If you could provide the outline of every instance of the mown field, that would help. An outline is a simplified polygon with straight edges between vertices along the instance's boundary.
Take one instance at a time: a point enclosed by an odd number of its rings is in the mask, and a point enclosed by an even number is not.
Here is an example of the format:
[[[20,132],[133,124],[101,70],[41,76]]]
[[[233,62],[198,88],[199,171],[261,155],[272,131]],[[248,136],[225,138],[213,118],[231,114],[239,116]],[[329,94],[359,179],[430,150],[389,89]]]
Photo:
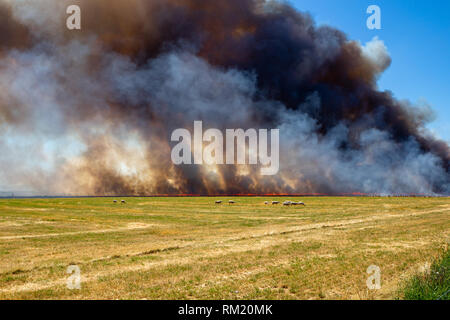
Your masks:
[[[450,232],[450,198],[309,197],[301,198],[237,197],[234,205],[213,203],[217,198],[187,198],[126,198],[126,204],[114,203],[112,198],[44,199],[0,199],[0,299],[388,299],[397,297],[400,284],[413,274],[425,269],[447,249]],[[366,284],[367,268],[371,265],[379,266],[381,273],[381,290],[369,290]],[[69,265],[77,265],[81,271],[81,288],[70,290],[66,284],[69,276],[66,272]],[[300,200],[306,203],[307,207],[288,207],[265,205],[266,200]]]

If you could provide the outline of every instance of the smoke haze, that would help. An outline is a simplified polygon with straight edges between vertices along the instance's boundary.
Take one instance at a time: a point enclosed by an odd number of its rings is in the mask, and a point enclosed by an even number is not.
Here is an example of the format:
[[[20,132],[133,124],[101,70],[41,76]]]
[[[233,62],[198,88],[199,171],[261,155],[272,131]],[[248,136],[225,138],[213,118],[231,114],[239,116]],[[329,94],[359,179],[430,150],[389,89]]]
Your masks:
[[[448,144],[433,137],[424,127],[434,116],[429,106],[415,106],[408,102],[396,100],[391,92],[377,90],[377,79],[392,62],[383,41],[376,38],[364,45],[348,39],[344,33],[327,26],[317,27],[311,17],[279,2],[256,0],[154,0],[14,1],[0,0],[0,189],[32,190],[41,194],[96,195],[329,193],[379,193],[450,194],[450,150]],[[280,172],[274,176],[261,176],[258,167],[245,165],[195,166],[172,164],[170,135],[177,127],[192,130],[194,120],[202,120],[205,128],[251,128],[280,129]],[[66,7],[72,4],[80,5],[82,12],[82,30],[70,31],[66,28]]]

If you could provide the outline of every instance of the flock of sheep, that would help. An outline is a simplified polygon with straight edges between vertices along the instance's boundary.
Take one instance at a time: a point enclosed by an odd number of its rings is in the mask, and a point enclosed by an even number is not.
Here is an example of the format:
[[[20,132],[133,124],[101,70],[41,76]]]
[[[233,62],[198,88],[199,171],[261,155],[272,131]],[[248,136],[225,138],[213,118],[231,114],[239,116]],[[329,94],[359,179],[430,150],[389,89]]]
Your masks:
[[[281,204],[284,206],[292,206],[299,205],[306,206],[306,204],[302,202],[286,201],[285,201]],[[281,203],[278,201],[272,201],[271,204],[273,205],[277,205]],[[216,199],[215,204],[222,204],[223,201],[221,200],[217,200]],[[233,204],[236,202],[232,200],[229,200],[228,202],[229,204]],[[265,205],[269,205],[269,201],[265,201],[264,203]]]
[[[306,206],[306,204],[302,202],[286,201],[284,201],[282,205],[285,206],[291,206],[299,205]],[[273,205],[277,205],[281,203],[278,201],[271,201],[272,206]],[[223,201],[221,200],[217,200],[216,199],[215,204],[222,204]],[[235,201],[231,200],[229,200],[228,203],[231,204],[235,204]],[[265,201],[264,203],[265,205],[269,205],[269,201]],[[121,203],[124,204],[127,202],[125,200],[121,200]],[[118,203],[118,201],[117,200],[113,200],[113,203]]]
[[[221,204],[222,202],[222,200],[217,200],[216,199],[215,204]],[[233,204],[236,202],[232,200],[229,200],[228,202],[229,204]]]

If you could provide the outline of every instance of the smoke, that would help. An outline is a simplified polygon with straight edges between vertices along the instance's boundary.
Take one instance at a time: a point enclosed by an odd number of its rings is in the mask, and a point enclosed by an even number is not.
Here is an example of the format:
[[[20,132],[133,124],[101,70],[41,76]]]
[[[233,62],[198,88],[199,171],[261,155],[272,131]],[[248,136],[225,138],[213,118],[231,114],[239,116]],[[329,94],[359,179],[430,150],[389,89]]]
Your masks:
[[[424,126],[434,117],[431,109],[396,100],[391,93],[377,90],[377,80],[391,61],[384,43],[376,38],[364,45],[350,40],[341,31],[328,27],[317,27],[311,17],[281,2],[256,0],[137,0],[55,1],[47,0],[0,1],[0,187],[18,190],[33,190],[42,194],[99,195],[318,193],[336,194],[356,192],[387,193],[450,194],[449,146],[428,133]],[[194,120],[200,120],[209,128],[280,128],[280,173],[274,176],[261,176],[257,167],[242,165],[202,166],[172,165],[170,135],[177,128],[192,128]],[[69,31],[65,26],[66,6],[78,4],[82,11],[82,31]]]

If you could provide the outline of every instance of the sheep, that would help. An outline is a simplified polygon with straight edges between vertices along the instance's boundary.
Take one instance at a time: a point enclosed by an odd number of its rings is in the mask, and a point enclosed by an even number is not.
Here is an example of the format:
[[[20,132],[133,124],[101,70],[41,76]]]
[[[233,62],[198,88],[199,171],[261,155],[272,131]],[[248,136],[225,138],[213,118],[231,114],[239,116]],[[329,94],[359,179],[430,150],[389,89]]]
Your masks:
[[[113,200],[113,203],[117,203],[117,200]]]
[[[265,201],[264,204],[267,205],[270,203],[267,201]]]
[[[125,200],[121,200],[121,203],[124,204],[127,202]]]
[[[220,204],[223,202],[221,200],[217,200],[216,202],[215,200],[215,204]]]
[[[276,205],[279,204],[279,201],[272,201],[272,205]]]
[[[287,206],[291,205],[291,201],[285,201],[284,203],[283,201],[283,206]]]
[[[291,202],[291,205],[301,205],[305,206],[306,205],[302,202]]]
[[[234,204],[236,202],[232,200],[229,200],[228,203],[230,204]]]

